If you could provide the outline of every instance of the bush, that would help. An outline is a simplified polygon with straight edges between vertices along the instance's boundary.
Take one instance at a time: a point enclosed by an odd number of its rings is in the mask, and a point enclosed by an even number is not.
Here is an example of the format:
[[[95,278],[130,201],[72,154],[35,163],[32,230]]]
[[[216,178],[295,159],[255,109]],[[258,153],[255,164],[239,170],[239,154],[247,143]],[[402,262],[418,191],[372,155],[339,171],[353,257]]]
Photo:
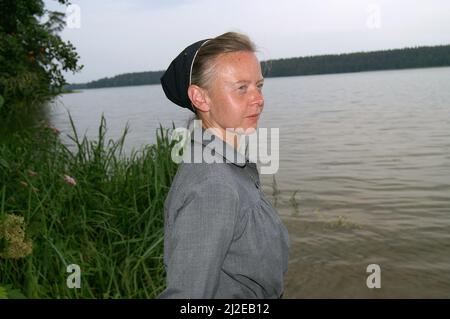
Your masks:
[[[79,57],[71,43],[63,41],[58,34],[65,26],[64,13],[46,10],[42,0],[0,0],[0,11],[2,15],[0,23],[0,119],[8,117],[10,113],[22,113],[23,109],[35,105],[39,105],[60,92],[66,82],[62,74],[63,71],[79,72],[82,68],[78,63]],[[68,0],[57,0],[64,5],[68,4]]]

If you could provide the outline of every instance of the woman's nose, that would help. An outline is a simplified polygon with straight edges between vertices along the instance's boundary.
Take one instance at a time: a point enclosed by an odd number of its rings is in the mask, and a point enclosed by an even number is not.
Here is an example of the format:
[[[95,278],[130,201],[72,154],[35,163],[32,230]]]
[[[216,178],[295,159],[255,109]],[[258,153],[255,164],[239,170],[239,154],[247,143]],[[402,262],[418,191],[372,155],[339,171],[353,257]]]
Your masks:
[[[256,89],[252,97],[252,104],[255,104],[259,106],[263,106],[264,102],[264,100],[262,92],[258,89]]]

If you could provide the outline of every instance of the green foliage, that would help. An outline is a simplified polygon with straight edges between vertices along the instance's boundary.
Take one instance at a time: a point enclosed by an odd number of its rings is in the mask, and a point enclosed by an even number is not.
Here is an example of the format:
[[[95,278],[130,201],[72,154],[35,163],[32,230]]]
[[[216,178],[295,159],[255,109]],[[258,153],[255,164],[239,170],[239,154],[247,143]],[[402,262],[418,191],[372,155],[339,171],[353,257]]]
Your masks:
[[[84,84],[72,84],[67,86],[67,88],[74,89],[88,89],[92,88],[113,87],[132,86],[154,84],[159,84],[161,76],[163,75],[163,71],[152,71],[148,72],[141,72],[121,74],[113,77],[108,78],[104,78]]]
[[[78,65],[78,56],[73,45],[69,42],[64,42],[57,33],[63,29],[65,23],[64,18],[64,13],[46,10],[42,0],[0,0],[0,9],[2,16],[0,23],[0,95],[4,101],[0,111],[0,116],[4,117],[11,111],[21,112],[24,107],[44,101],[60,91],[66,82],[62,74],[63,71],[79,71],[83,67]],[[59,4],[68,5],[68,0],[58,0]]]
[[[8,298],[8,294],[7,293],[6,288],[5,288],[1,286],[0,287],[0,299],[6,299]]]
[[[431,67],[446,66],[450,66],[450,45],[441,45],[443,46],[423,47],[409,48],[380,51],[351,53],[347,54],[327,55],[271,60],[262,63],[262,67],[265,77],[275,77],[305,75],[355,72],[379,70]]]
[[[157,143],[125,156],[122,151],[126,133],[118,141],[106,140],[106,121],[102,118],[97,139],[93,141],[79,137],[75,129],[71,135],[73,145],[70,149],[59,141],[56,129],[44,125],[39,129],[3,137],[0,144],[0,217],[13,214],[24,218],[26,237],[32,240],[32,253],[20,259],[0,258],[0,285],[9,285],[24,292],[27,298],[153,298],[163,290],[165,285],[165,274],[163,264],[163,204],[177,167],[171,159],[171,149],[174,143],[169,140],[168,130],[161,129],[157,132]],[[66,284],[67,276],[66,267],[72,263],[81,266],[81,289],[69,289]]]
[[[22,292],[20,290],[12,288],[12,286],[11,285],[1,286],[0,284],[0,299],[26,299],[26,298]]]

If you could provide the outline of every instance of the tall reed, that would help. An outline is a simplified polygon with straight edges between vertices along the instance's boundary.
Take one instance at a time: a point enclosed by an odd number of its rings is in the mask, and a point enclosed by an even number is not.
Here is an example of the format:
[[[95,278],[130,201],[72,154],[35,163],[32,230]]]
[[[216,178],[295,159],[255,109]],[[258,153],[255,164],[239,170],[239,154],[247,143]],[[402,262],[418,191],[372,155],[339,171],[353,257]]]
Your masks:
[[[71,138],[76,150],[71,150],[60,141],[57,130],[47,127],[14,134],[8,137],[2,136],[0,143],[0,222],[17,215],[23,217],[26,238],[32,245],[32,251],[21,258],[0,257],[0,286],[18,289],[28,298],[152,298],[164,289],[163,248],[163,204],[177,166],[171,159],[171,144],[168,129],[158,128],[156,143],[125,156],[123,150],[127,127],[119,141],[106,140],[106,121],[102,116],[97,138],[93,141],[78,136],[71,118],[73,130]],[[69,274],[66,267],[71,264],[78,264],[81,270],[81,288],[68,288],[66,281]],[[8,243],[3,229],[3,250],[7,249]]]

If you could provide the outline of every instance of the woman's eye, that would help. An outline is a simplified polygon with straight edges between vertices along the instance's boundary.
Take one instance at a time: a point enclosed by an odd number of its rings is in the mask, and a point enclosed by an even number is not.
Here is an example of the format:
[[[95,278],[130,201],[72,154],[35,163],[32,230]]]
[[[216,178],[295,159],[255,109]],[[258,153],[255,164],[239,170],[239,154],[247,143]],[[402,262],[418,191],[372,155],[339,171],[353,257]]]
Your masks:
[[[247,86],[243,85],[244,86],[240,86],[238,89],[242,91],[245,91],[247,88]]]
[[[257,86],[259,90],[262,90],[263,86],[263,84],[260,84]]]

